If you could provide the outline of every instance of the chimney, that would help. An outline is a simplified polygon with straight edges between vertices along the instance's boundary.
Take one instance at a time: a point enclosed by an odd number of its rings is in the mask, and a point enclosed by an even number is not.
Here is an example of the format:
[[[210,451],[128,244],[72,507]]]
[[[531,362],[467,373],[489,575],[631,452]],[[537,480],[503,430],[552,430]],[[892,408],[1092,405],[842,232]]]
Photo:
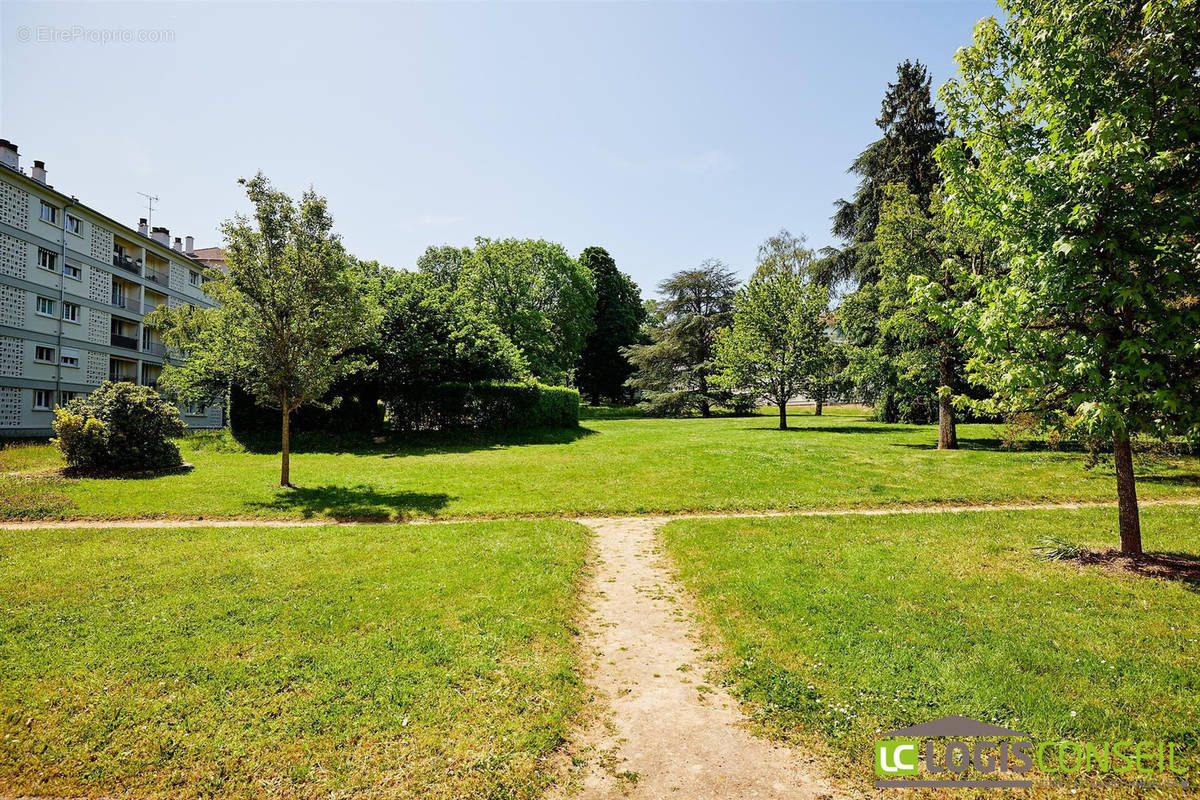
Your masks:
[[[194,243],[194,238],[191,234],[185,237],[185,247],[184,252],[188,254],[192,254],[195,252]]]
[[[19,171],[19,161],[18,146],[5,139],[0,139],[0,164]]]
[[[31,177],[46,186],[47,180],[46,182],[47,173],[44,162],[36,159],[31,170]]]
[[[183,252],[182,241],[180,237],[175,237],[173,242],[172,249],[177,252]]]
[[[164,227],[159,227],[157,226],[152,229],[151,238],[156,241],[165,246],[169,246],[170,242],[169,230]]]
[[[140,218],[137,230],[140,235],[145,236],[149,236],[148,223],[147,218]]]

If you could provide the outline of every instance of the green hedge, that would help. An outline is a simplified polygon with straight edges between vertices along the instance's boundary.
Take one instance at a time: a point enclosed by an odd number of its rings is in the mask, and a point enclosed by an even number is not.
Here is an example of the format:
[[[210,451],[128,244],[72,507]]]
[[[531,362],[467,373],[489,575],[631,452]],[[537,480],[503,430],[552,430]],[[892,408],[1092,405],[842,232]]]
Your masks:
[[[577,390],[534,383],[481,382],[477,383],[446,383],[431,387],[404,397],[394,398],[389,402],[390,422],[394,427],[405,430],[442,430],[465,429],[487,430],[562,427],[577,427],[579,420],[580,397]]]

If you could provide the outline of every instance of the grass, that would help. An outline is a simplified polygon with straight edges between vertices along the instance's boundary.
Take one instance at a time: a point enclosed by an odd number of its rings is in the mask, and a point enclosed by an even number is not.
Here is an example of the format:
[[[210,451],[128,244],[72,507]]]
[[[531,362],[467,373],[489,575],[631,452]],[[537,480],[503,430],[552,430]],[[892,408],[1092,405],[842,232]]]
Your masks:
[[[996,425],[964,425],[959,428],[960,451],[937,452],[934,427],[874,423],[852,409],[821,417],[792,416],[793,430],[776,431],[772,417],[697,419],[597,419],[573,430],[524,432],[496,438],[440,436],[359,445],[343,453],[299,442],[292,460],[293,491],[278,488],[278,453],[246,451],[226,437],[199,434],[181,441],[185,459],[197,467],[191,473],[133,480],[63,479],[49,474],[62,463],[49,445],[15,445],[0,450],[0,516],[9,518],[252,517],[386,520],[406,517],[640,513],[697,510],[809,509],[935,503],[973,503],[1115,499],[1115,483],[1110,469],[1085,470],[1085,453],[1043,450],[1009,451],[1001,449]],[[1179,455],[1139,464],[1142,498],[1200,497],[1200,458]]]
[[[0,795],[114,795],[161,798],[222,797],[536,797],[548,778],[547,762],[580,698],[571,625],[588,534],[579,524],[550,520],[356,528],[0,531]]]
[[[683,583],[696,594],[721,646],[727,679],[766,729],[779,736],[830,747],[834,769],[863,783],[874,778],[871,747],[877,733],[957,713],[1015,729],[1041,740],[1160,740],[1181,744],[1193,786],[1200,771],[1200,586],[1038,558],[1033,551],[1043,537],[1070,534],[1073,542],[1109,548],[1116,541],[1115,520],[1104,510],[1061,511],[673,521],[663,532]],[[1200,553],[1200,510],[1157,508],[1142,513],[1147,550]]]

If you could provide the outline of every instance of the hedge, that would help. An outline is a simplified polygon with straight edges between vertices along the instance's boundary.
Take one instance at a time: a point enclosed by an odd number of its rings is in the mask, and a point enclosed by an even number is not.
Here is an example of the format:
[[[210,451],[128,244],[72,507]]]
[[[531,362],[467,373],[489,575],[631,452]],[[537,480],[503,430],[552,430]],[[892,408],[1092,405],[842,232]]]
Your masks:
[[[292,433],[327,432],[342,435],[372,435],[382,428],[383,418],[382,409],[375,393],[355,386],[351,391],[336,386],[336,392],[325,399],[332,407],[307,406],[293,412],[289,426]],[[229,423],[231,432],[238,441],[264,439],[275,441],[281,436],[281,415],[279,410],[256,404],[254,397],[235,385],[231,388],[229,406]]]
[[[392,398],[388,404],[391,425],[401,430],[443,430],[466,429],[483,430],[576,427],[579,421],[580,394],[575,389],[531,383],[499,382],[443,383],[403,397]]]

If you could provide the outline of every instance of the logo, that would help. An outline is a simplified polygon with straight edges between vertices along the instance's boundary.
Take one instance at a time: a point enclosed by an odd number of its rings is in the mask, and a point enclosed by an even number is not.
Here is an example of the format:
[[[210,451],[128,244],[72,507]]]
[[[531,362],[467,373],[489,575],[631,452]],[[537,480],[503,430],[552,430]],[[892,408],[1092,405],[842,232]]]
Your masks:
[[[913,775],[919,773],[919,755],[920,741],[915,739],[902,739],[900,740],[876,743],[876,752],[875,767],[877,775],[884,776]]]
[[[874,766],[878,778],[875,788],[1029,788],[1035,785],[1032,773],[1036,766],[1040,784],[1052,787],[1116,788],[1189,788],[1178,760],[1179,747],[1173,743],[1153,741],[1086,742],[1048,741],[1035,745],[1025,733],[954,714],[929,722],[887,732],[875,744]]]

